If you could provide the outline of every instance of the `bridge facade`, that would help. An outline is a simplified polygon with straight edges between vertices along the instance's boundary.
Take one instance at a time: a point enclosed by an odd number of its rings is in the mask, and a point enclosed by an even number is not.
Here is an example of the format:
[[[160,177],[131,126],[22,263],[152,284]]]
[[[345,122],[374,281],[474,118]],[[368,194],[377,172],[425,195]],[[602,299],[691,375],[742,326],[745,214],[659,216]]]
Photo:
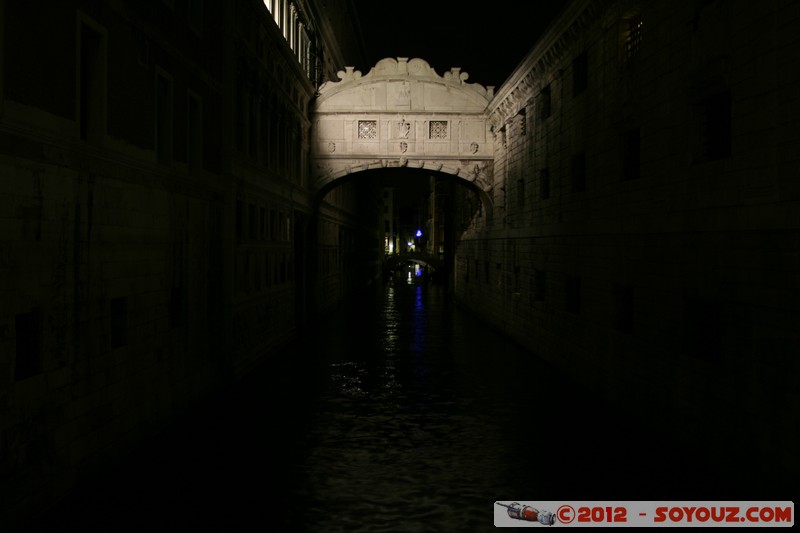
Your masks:
[[[493,133],[486,112],[487,107],[493,96],[493,88],[465,82],[469,76],[456,67],[440,76],[423,59],[385,58],[377,63],[366,76],[350,67],[338,73],[340,81],[326,83],[321,86],[312,105],[311,164],[311,186],[315,193],[323,194],[336,185],[336,181],[353,173],[371,170],[398,168],[413,168],[455,176],[477,191],[488,214],[492,207],[491,193],[494,184]]]

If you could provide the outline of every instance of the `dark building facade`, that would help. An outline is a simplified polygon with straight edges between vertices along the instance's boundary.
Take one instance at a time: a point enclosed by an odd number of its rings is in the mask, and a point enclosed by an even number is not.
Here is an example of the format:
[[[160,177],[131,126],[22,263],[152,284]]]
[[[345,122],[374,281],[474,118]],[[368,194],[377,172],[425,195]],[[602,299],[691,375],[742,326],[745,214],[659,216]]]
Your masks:
[[[307,186],[308,105],[318,85],[333,76],[342,63],[363,63],[363,44],[348,1],[327,2],[325,11],[309,2],[166,0],[100,2],[99,1],[0,2],[0,229],[0,497],[3,523],[54,502],[76,483],[138,445],[198,401],[235,380],[294,337],[299,328],[369,278],[368,272],[349,267],[363,238],[374,238],[353,206],[379,193],[347,184],[315,203]]]
[[[646,422],[668,430],[717,465],[736,471],[742,466],[742,478],[767,494],[798,474],[800,342],[800,175],[797,149],[798,101],[796,96],[799,6],[794,2],[700,1],[650,2],[585,0],[570,3],[496,94],[488,109],[495,131],[494,216],[490,220],[465,193],[456,212],[470,226],[461,236],[456,254],[456,297],[533,351]]]

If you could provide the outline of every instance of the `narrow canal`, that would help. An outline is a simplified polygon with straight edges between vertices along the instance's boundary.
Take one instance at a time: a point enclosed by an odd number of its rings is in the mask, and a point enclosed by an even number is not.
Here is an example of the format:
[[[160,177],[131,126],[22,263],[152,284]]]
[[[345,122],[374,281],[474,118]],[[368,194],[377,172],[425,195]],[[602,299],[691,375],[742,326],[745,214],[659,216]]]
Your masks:
[[[499,335],[453,303],[440,286],[397,278],[336,312],[319,329],[265,364],[221,399],[204,406],[146,448],[45,515],[38,527],[49,530],[112,531],[492,531],[495,502],[558,500],[689,500],[735,498],[726,482],[704,465],[703,458],[687,454],[671,443],[667,432],[655,434],[636,425],[626,414],[608,406],[569,381],[555,369]]]

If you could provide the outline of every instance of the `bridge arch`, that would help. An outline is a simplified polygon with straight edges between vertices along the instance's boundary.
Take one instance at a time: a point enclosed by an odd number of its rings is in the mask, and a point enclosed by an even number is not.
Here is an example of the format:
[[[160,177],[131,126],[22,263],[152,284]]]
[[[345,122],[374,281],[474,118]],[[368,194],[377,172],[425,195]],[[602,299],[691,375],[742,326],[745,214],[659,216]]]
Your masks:
[[[327,82],[320,87],[311,107],[311,185],[317,198],[354,173],[385,169],[415,169],[451,176],[478,192],[487,215],[492,216],[494,179],[493,136],[486,109],[493,96],[493,87],[485,88],[478,84],[465,83],[469,75],[454,67],[440,77],[424,59],[410,59],[402,58],[383,58],[365,75],[349,66],[338,73],[340,82]]]

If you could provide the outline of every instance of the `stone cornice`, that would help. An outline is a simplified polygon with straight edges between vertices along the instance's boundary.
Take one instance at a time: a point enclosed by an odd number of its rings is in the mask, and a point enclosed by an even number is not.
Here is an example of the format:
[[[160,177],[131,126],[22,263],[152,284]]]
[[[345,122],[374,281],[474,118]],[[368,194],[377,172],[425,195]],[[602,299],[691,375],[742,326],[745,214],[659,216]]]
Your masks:
[[[537,93],[544,77],[561,59],[578,37],[592,24],[596,22],[599,15],[613,0],[577,0],[570,4],[549,27],[540,39],[497,92],[487,109],[492,124],[497,128],[519,113],[519,111],[530,103]]]
[[[341,81],[337,82],[330,81],[321,85],[318,90],[318,96],[325,97],[334,94],[339,91],[351,88],[355,85],[379,81],[415,79],[422,81],[431,81],[463,89],[467,89],[484,98],[488,104],[494,94],[492,86],[486,88],[476,83],[465,83],[469,75],[456,67],[452,68],[442,76],[438,75],[428,62],[419,58],[411,59],[401,57],[397,58],[385,58],[381,60],[365,75],[349,66],[337,73]]]

